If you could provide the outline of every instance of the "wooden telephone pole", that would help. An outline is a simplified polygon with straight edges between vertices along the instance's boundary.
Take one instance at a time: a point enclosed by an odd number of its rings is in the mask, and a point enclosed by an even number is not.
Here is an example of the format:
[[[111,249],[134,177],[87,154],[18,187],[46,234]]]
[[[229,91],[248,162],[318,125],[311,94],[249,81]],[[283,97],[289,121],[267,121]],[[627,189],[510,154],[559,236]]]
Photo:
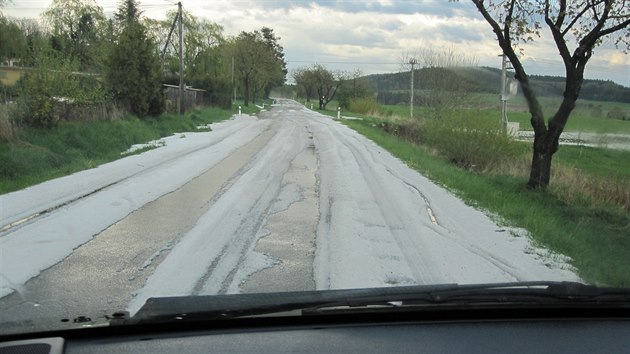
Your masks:
[[[178,4],[178,10],[179,22],[178,26],[179,38],[179,85],[178,106],[178,110],[179,114],[184,114],[184,102],[183,98],[185,89],[184,84],[184,76],[183,69],[184,71],[183,56],[183,21],[182,4],[180,1]]]
[[[414,67],[417,63],[417,61],[414,57],[409,59],[409,63],[411,66],[411,74],[410,95],[410,118],[413,119],[413,115],[414,97]]]

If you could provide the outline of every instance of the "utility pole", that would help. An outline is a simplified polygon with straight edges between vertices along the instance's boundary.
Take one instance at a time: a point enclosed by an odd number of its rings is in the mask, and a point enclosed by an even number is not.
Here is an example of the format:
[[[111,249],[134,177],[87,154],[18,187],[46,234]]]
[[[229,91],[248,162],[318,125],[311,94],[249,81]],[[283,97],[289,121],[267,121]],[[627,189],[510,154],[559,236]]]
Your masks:
[[[411,74],[410,103],[410,118],[413,119],[413,115],[414,97],[414,67],[417,63],[417,61],[414,57],[409,59],[409,63],[411,66]]]
[[[504,130],[507,131],[507,104],[508,94],[506,91],[506,86],[507,77],[506,73],[507,69],[507,58],[505,54],[502,54],[502,61],[501,84],[501,92],[500,96],[501,104],[501,124]]]
[[[236,98],[236,88],[234,80],[234,56],[232,56],[232,68],[231,73],[232,79],[233,93],[233,97],[232,104],[235,104]]]
[[[179,114],[183,114],[184,110],[184,102],[183,98],[184,92],[184,82],[183,46],[183,24],[182,3],[178,1],[178,8],[179,24],[178,28],[179,34],[179,85],[178,106],[178,110]]]

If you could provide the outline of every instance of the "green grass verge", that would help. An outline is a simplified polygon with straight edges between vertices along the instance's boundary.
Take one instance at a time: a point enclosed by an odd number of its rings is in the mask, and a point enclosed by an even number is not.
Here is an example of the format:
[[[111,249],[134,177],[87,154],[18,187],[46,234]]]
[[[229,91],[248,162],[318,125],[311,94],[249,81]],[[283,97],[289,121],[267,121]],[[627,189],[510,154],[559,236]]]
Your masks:
[[[630,151],[598,148],[583,146],[575,146],[565,145],[560,147],[558,151],[554,156],[554,161],[572,167],[577,168],[597,177],[613,177],[622,180],[630,180]]]
[[[121,120],[92,122],[62,122],[54,129],[42,129],[24,128],[19,130],[18,141],[10,143],[0,142],[0,194],[18,190],[51,179],[94,167],[121,158],[121,154],[134,144],[144,143],[179,132],[199,131],[197,127],[228,118],[236,112],[215,108],[206,108],[189,112],[184,115],[166,114],[156,118],[139,119],[135,117],[127,117]]]
[[[630,216],[608,211],[569,205],[561,202],[548,192],[527,190],[525,186],[526,179],[501,176],[487,176],[470,172],[456,167],[429,154],[424,147],[415,145],[397,138],[372,125],[371,120],[346,120],[342,122],[371,139],[421,173],[454,192],[469,204],[481,208],[499,216],[508,225],[527,229],[538,244],[572,258],[572,264],[578,269],[579,275],[588,282],[626,287],[630,286]],[[571,160],[568,153],[564,158]]]

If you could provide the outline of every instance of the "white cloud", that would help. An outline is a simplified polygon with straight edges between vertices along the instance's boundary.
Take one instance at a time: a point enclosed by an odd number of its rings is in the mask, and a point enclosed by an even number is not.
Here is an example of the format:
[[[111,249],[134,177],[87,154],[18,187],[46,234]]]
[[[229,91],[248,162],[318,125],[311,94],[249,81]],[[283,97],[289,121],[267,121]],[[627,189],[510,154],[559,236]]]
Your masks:
[[[351,70],[358,67],[365,73],[391,72],[399,70],[397,63],[404,53],[424,49],[450,48],[477,58],[480,65],[500,67],[499,49],[490,27],[468,2],[375,0],[369,1],[349,1],[313,0],[299,1],[277,0],[253,1],[249,0],[237,1],[225,0],[203,1],[183,0],[184,8],[197,16],[221,24],[228,35],[236,35],[241,31],[252,31],[264,26],[271,27],[281,39],[290,69],[316,62],[323,63],[333,69]],[[597,50],[586,71],[586,78],[611,79],[626,86],[630,86],[629,57],[617,50],[611,44],[606,44]],[[562,63],[549,36],[543,31],[543,37],[530,44],[524,46],[528,58],[524,64],[530,74],[564,75]],[[159,18],[164,16],[167,10],[176,8],[172,1],[160,0],[144,0],[139,3],[147,16]],[[11,8],[30,8],[21,12],[23,16],[34,16],[38,14],[37,8],[45,9],[51,0],[23,0],[24,5],[10,4],[4,9],[7,14],[17,16]],[[107,10],[113,11],[117,6],[117,0],[97,0]]]

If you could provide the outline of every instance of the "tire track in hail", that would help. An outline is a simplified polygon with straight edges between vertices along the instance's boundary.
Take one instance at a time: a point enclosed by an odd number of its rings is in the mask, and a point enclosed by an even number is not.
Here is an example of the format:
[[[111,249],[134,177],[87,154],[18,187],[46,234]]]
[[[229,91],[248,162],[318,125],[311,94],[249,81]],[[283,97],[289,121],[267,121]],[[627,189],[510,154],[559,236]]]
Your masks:
[[[516,274],[514,267],[510,266],[508,262],[484,250],[478,246],[470,242],[466,242],[460,238],[451,236],[451,231],[438,223],[433,223],[435,226],[429,228],[437,235],[452,244],[467,252],[469,252],[477,256],[488,264],[500,270],[512,281],[519,281],[524,280]],[[427,208],[430,208],[430,199],[415,186],[411,183],[392,171],[389,167],[383,165],[385,170],[392,176],[400,181],[412,190],[427,203]],[[354,137],[354,140],[365,147],[366,142],[362,141],[358,137]],[[357,149],[352,147],[353,155],[360,153]],[[430,219],[432,211],[427,213]],[[370,152],[372,151],[366,147],[365,151]],[[411,255],[412,259],[418,258]]]
[[[332,130],[339,140],[352,154],[367,184],[379,207],[380,212],[387,224],[389,230],[405,259],[417,281],[424,284],[437,283],[438,281],[431,271],[433,262],[425,259],[431,256],[425,254],[425,257],[419,257],[416,253],[411,252],[417,248],[398,234],[402,231],[397,229],[399,228],[406,230],[406,227],[398,217],[399,213],[391,211],[399,209],[386,197],[392,193],[384,192],[387,188],[374,177],[374,172],[366,168],[365,158],[361,152],[350,142],[346,140],[346,136],[333,129]],[[416,239],[416,243],[422,240]],[[396,225],[395,229],[391,225]]]
[[[20,219],[6,224],[0,227],[0,237],[5,236],[22,227],[30,224],[46,216],[56,210],[73,204],[79,201],[123,182],[158,169],[167,164],[180,158],[185,155],[192,154],[204,149],[206,149],[221,143],[225,140],[233,136],[230,134],[226,134],[221,139],[213,141],[211,143],[200,146],[191,150],[187,150],[172,156],[153,165],[121,178],[115,180],[98,188],[90,190],[78,196],[62,202],[53,206],[31,214]]]

